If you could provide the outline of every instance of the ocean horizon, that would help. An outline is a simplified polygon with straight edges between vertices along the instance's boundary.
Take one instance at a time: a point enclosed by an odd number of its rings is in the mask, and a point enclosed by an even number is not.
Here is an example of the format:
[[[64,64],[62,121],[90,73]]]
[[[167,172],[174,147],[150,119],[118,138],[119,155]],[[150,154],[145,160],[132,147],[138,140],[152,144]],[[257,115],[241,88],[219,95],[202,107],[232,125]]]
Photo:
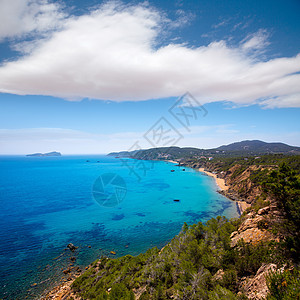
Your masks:
[[[63,276],[62,270],[70,265],[70,257],[76,257],[74,265],[83,268],[103,255],[117,257],[129,254],[136,255],[152,247],[162,247],[179,233],[184,222],[192,224],[200,221],[204,222],[221,214],[229,218],[238,216],[236,203],[226,198],[217,192],[217,186],[214,179],[190,168],[177,166],[173,163],[162,161],[138,161],[131,159],[122,160],[104,155],[66,155],[59,157],[28,157],[20,155],[10,156],[0,156],[0,199],[1,203],[0,264],[0,299],[34,299],[47,289],[53,287]],[[103,197],[103,186],[108,189],[105,181],[117,180],[119,185],[116,193],[107,201]],[[71,242],[79,248],[73,253],[65,247]],[[134,173],[139,169],[139,174]]]

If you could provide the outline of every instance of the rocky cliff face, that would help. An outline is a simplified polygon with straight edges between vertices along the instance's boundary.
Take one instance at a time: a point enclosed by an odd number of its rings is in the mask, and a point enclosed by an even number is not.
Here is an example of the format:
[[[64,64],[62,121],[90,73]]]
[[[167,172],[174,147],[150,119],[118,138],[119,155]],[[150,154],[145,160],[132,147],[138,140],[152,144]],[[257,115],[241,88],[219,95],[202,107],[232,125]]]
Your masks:
[[[250,243],[255,245],[261,242],[274,241],[278,242],[284,238],[279,234],[275,234],[270,230],[275,224],[279,224],[284,221],[284,215],[278,208],[276,201],[269,198],[262,200],[262,187],[254,183],[251,179],[251,175],[255,172],[269,168],[264,166],[251,165],[244,169],[239,165],[235,165],[225,172],[220,171],[220,166],[213,163],[206,163],[205,166],[202,165],[198,167],[204,167],[209,171],[215,173],[219,178],[223,178],[229,187],[227,191],[220,192],[232,200],[240,201],[244,201],[248,203],[249,207],[243,216],[241,216],[242,221],[238,229],[231,234],[231,247],[238,247],[238,241],[242,239],[246,243]],[[268,293],[268,289],[266,281],[266,276],[270,271],[274,271],[278,269],[276,264],[262,264],[262,265],[254,276],[242,277],[239,283],[239,290],[249,299],[264,299]],[[222,277],[223,271],[219,270],[216,275]],[[259,205],[256,205],[258,199],[260,199]]]
[[[251,165],[244,169],[240,164],[236,164],[226,171],[222,171],[221,165],[211,162],[207,162],[201,164],[193,165],[193,167],[203,167],[209,171],[217,174],[217,177],[224,179],[226,184],[230,188],[226,191],[221,192],[226,196],[231,199],[236,201],[241,200],[251,204],[262,194],[262,187],[256,183],[251,180],[251,176],[256,172],[266,170],[266,169],[270,170],[272,168],[270,167],[254,165]]]
[[[236,232],[235,230],[231,235],[231,245],[232,247],[236,246],[238,241],[242,239],[247,243],[256,244],[261,241],[269,241],[274,240],[279,241],[282,237],[279,235],[274,235],[269,229],[276,223],[283,222],[283,217],[282,213],[278,210],[276,205],[272,204],[272,205],[267,206],[260,209],[256,213],[253,209],[243,217],[243,221]]]
[[[267,286],[266,279],[266,274],[267,276],[270,271],[274,271],[273,272],[277,270],[277,265],[275,264],[269,263],[271,264],[263,264],[259,269],[254,277],[243,277],[239,285],[239,289],[246,295],[248,299],[258,300],[260,299],[264,299],[267,295],[269,291]]]
[[[238,247],[238,241],[242,239],[245,243],[249,243],[255,245],[261,242],[274,241],[279,242],[283,237],[278,234],[276,235],[271,232],[270,229],[275,223],[283,222],[283,214],[278,209],[276,203],[273,203],[258,210],[257,212],[252,208],[248,213],[241,217],[243,220],[237,231],[232,232],[231,237],[231,247]],[[257,300],[265,298],[269,292],[266,281],[266,275],[268,275],[270,271],[275,271],[279,269],[276,264],[271,263],[269,264],[262,264],[255,275],[256,276],[249,276],[241,278],[238,287],[239,291],[245,295],[249,299]]]
[[[231,247],[238,247],[238,241],[242,239],[246,243],[257,244],[260,242],[274,241],[278,242],[284,238],[279,234],[275,234],[270,230],[275,224],[279,224],[284,221],[284,214],[278,208],[278,206],[275,201],[271,199],[267,199],[259,204],[264,207],[257,210],[253,206],[255,205],[255,201],[262,193],[261,187],[253,185],[250,179],[251,172],[260,168],[256,166],[251,166],[233,180],[230,176],[235,170],[233,167],[228,175],[228,172],[224,177],[228,179],[227,183],[230,187],[229,192],[235,196],[243,199],[248,203],[253,204],[242,217],[242,222],[237,231],[234,231],[231,235]],[[258,300],[259,299],[264,299],[268,293],[268,289],[266,281],[266,276],[269,272],[278,270],[277,265],[271,263],[269,264],[262,264],[255,276],[251,276],[242,278],[239,284],[239,290],[246,295],[248,299]],[[243,193],[240,192],[242,188]]]
[[[230,187],[228,191],[224,194],[231,199],[241,199],[245,201],[250,204],[253,203],[262,192],[261,187],[255,184],[251,181],[250,176],[253,172],[259,170],[261,167],[254,165],[249,167],[240,174],[234,176],[237,171],[238,171],[240,167],[239,165],[235,165],[226,172],[219,175],[221,177],[225,179],[226,184]]]
[[[261,171],[266,169],[270,170],[270,167],[263,166],[251,165],[246,168],[241,168],[241,165],[237,164],[233,166],[226,172],[220,170],[220,166],[217,164],[207,162],[204,166],[207,170],[216,174],[218,178],[223,178],[229,187],[227,191],[221,191],[222,194],[233,200],[240,201],[244,201],[250,205],[245,216],[242,217],[242,222],[237,231],[233,232],[231,236],[232,243],[230,244],[234,247],[239,239],[243,239],[247,243],[256,243],[260,241],[279,240],[281,236],[274,236],[269,229],[276,223],[282,222],[284,217],[283,213],[279,210],[276,202],[270,198],[262,199],[262,187],[252,181],[251,176],[254,172]],[[260,200],[259,209],[254,207],[258,199]]]

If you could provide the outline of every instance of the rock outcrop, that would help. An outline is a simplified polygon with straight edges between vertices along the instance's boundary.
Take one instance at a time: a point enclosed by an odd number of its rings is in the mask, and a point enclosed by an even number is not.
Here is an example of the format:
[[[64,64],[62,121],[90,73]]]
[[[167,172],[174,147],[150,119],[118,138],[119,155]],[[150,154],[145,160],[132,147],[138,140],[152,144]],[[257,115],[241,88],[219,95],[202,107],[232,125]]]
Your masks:
[[[269,290],[268,289],[266,281],[266,275],[268,275],[270,271],[274,272],[277,268],[278,267],[274,264],[270,263],[271,264],[263,264],[259,269],[256,274],[253,278],[245,278],[241,281],[240,286],[240,290],[242,290],[247,297],[254,300],[263,299],[267,296]]]
[[[278,211],[276,205],[270,205],[259,209],[257,213],[253,210],[252,210],[247,214],[243,217],[243,221],[236,232],[235,230],[231,235],[231,246],[235,247],[240,239],[242,239],[247,243],[257,244],[261,241],[269,241],[274,240],[278,241],[281,237],[277,235],[272,234],[268,229],[275,222],[277,223],[282,221],[283,217],[282,213]]]
[[[67,245],[67,249],[68,247],[73,253],[78,247],[75,246],[71,243],[70,243]]]

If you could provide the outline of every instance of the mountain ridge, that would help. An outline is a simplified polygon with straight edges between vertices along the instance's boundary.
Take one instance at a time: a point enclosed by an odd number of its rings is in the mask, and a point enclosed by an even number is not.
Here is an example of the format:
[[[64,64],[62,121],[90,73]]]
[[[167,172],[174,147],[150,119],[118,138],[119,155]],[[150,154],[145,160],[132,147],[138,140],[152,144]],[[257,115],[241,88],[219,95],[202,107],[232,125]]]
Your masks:
[[[272,142],[270,143],[258,140],[244,140],[244,141],[232,143],[227,145],[223,145],[215,149],[227,151],[242,151],[246,150],[247,151],[251,150],[256,151],[263,151],[284,152],[288,152],[296,149],[296,150],[300,151],[300,147],[291,146],[281,142]]]
[[[216,155],[220,156],[233,155],[250,155],[273,154],[300,154],[300,147],[292,146],[280,142],[276,142],[268,143],[263,141],[257,140],[246,140],[242,141],[220,146],[216,148],[208,149],[203,149],[192,147],[179,147],[175,146],[167,147],[162,147],[129,151],[112,152],[107,155],[109,156],[128,157],[142,159],[175,159],[179,157],[186,156]]]

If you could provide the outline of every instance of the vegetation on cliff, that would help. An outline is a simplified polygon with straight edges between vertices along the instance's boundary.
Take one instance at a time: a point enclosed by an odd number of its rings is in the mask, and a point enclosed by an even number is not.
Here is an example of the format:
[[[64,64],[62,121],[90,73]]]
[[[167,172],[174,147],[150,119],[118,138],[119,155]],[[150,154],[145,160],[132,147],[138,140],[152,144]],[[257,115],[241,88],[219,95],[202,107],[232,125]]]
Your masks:
[[[92,264],[88,270],[73,283],[73,290],[84,299],[134,299],[137,294],[143,299],[247,299],[245,295],[239,293],[239,281],[246,276],[254,276],[263,263],[275,262],[278,267],[291,266],[291,261],[282,254],[281,244],[272,242],[255,244],[246,244],[241,240],[236,248],[230,247],[230,235],[237,227],[239,221],[229,221],[221,217],[209,220],[205,226],[201,223],[189,226],[185,224],[180,234],[173,239],[161,252],[156,247],[136,257],[126,256],[115,259],[103,257]],[[271,291],[274,295],[281,293],[288,289],[292,294],[299,293],[298,285],[300,278],[297,270],[292,273],[283,275],[275,273],[269,279]],[[288,281],[287,286],[281,284]],[[281,298],[285,299],[297,299],[295,298]],[[272,293],[270,299],[274,299]]]
[[[278,206],[285,214],[284,222],[276,227],[280,232],[285,235],[285,243],[287,248],[296,259],[299,259],[300,239],[300,180],[299,169],[293,169],[285,163],[282,163],[278,169],[271,172],[270,173],[263,182],[263,188],[266,193],[276,200]]]
[[[74,282],[73,289],[85,299],[133,299],[132,291],[142,291],[140,299],[169,299],[174,296],[180,299],[199,299],[200,295],[204,299],[215,299],[216,295],[230,299],[236,299],[233,293],[236,289],[237,272],[231,268],[234,258],[234,253],[230,253],[230,234],[238,225],[219,216],[218,218],[209,220],[205,226],[201,223],[189,226],[184,223],[181,233],[177,236],[160,252],[156,247],[136,257],[126,256],[116,259],[102,258],[91,265],[88,271]],[[216,281],[213,277],[220,268],[225,268],[226,274],[222,280]],[[249,267],[249,271],[256,268],[254,261],[262,259],[258,256]],[[247,252],[248,257],[253,255],[252,249]]]

